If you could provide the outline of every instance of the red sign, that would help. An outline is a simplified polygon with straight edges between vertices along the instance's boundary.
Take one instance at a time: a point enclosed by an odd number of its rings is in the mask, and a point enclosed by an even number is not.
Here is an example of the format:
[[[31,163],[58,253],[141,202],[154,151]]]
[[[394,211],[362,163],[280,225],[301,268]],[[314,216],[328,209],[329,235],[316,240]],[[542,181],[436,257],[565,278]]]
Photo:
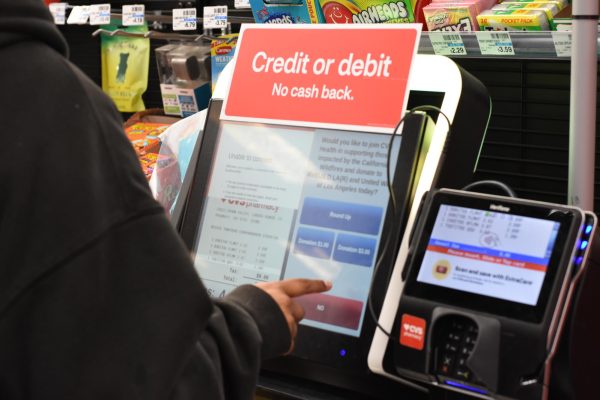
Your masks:
[[[405,346],[418,350],[422,350],[424,346],[426,327],[426,320],[407,314],[403,314],[400,329],[400,343]]]
[[[292,124],[296,125],[346,128],[385,132],[391,132],[398,122],[406,107],[409,72],[417,47],[420,31],[420,24],[342,25],[265,25],[243,25],[236,52],[234,72],[222,117],[226,119]]]

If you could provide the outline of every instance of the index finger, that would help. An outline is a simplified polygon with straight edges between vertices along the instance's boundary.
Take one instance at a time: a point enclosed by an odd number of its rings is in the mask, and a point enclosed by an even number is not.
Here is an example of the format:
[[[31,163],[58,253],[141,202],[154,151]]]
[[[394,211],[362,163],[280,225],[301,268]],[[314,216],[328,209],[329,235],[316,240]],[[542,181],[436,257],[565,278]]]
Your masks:
[[[287,295],[291,297],[295,297],[311,293],[317,293],[326,291],[331,289],[332,285],[331,281],[317,280],[296,278],[285,280],[280,282],[281,288]]]

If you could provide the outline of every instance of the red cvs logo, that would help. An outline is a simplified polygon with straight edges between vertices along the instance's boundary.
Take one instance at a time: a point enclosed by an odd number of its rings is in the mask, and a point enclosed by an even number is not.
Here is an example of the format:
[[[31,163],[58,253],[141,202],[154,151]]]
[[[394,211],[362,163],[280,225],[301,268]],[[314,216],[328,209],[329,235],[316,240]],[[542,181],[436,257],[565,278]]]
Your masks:
[[[400,334],[400,344],[407,347],[413,348],[417,350],[422,350],[424,347],[426,327],[426,320],[409,314],[403,314],[402,316]]]

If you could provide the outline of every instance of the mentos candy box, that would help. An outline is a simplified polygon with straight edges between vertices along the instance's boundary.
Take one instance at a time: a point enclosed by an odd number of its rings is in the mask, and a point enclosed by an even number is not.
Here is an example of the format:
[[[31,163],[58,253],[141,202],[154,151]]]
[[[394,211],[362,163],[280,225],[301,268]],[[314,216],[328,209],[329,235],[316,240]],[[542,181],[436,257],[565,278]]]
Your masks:
[[[404,23],[415,22],[412,3],[412,0],[319,0],[324,18],[327,23]]]
[[[282,23],[286,24],[295,23],[317,23],[324,22],[323,14],[317,0],[250,0],[250,3],[254,18],[257,23]]]
[[[475,1],[460,3],[432,3],[423,9],[426,23],[429,31],[473,31],[479,29],[476,18],[478,11]]]

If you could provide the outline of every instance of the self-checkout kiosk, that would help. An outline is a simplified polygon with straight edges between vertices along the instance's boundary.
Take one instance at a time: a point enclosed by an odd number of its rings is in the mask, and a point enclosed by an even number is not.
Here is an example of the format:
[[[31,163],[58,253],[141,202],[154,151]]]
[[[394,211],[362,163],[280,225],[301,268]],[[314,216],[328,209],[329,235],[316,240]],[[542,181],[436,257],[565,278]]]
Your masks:
[[[197,144],[173,215],[178,228],[210,293],[218,298],[239,284],[294,277],[317,277],[333,280],[332,292],[299,299],[306,311],[292,355],[265,362],[259,385],[267,393],[274,393],[291,398],[357,399],[426,398],[427,388],[422,380],[398,374],[395,369],[387,378],[369,371],[367,360],[376,325],[370,309],[378,315],[396,259],[408,251],[404,238],[417,219],[420,197],[435,187],[460,188],[471,181],[491,111],[489,95],[482,84],[447,58],[439,56],[416,55],[409,81],[408,109],[423,105],[437,106],[444,115],[419,113],[406,118],[399,135],[281,124],[274,125],[252,122],[225,121],[220,116],[233,70],[231,64],[223,71],[209,107],[202,138]],[[352,168],[341,170],[335,158],[344,157]],[[384,178],[389,171],[392,200]],[[252,94],[248,92],[246,101],[252,101]]]

